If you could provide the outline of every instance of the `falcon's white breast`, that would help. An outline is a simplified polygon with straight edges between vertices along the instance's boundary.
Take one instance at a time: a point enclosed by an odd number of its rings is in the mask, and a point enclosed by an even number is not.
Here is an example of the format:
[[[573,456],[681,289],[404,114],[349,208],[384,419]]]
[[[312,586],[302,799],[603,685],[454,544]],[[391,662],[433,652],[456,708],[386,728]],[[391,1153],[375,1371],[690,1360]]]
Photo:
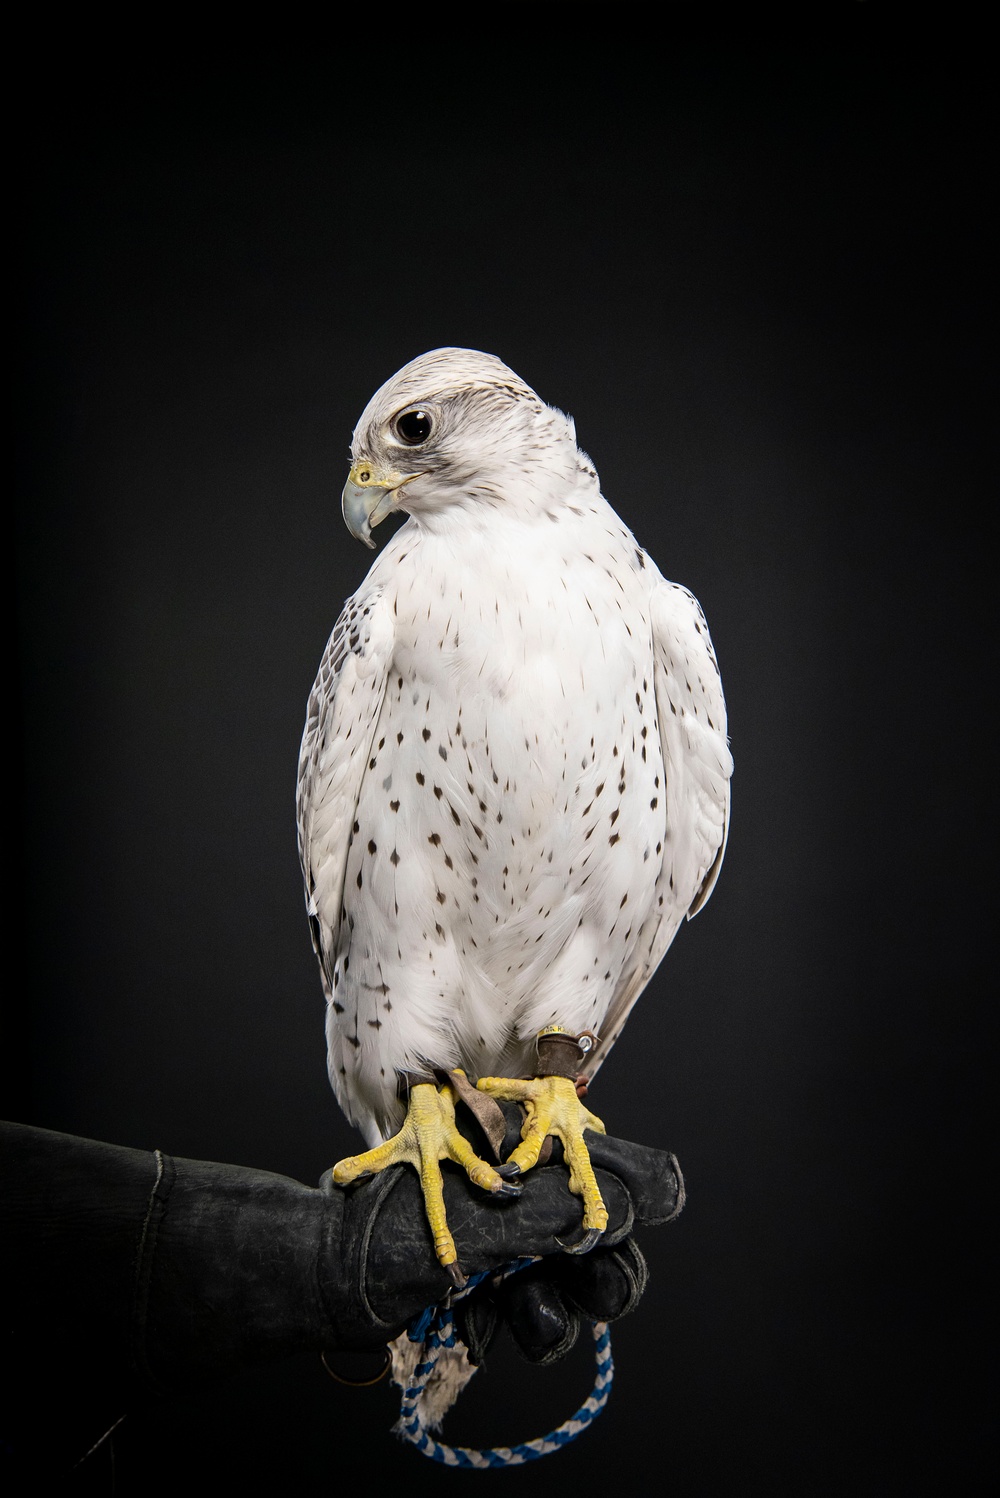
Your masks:
[[[553,1023],[602,1038],[587,1070],[594,1075],[683,920],[705,903],[717,875],[725,843],[731,767],[723,690],[704,615],[690,592],[665,580],[606,501],[568,418],[548,406],[498,359],[469,350],[441,349],[411,362],[372,398],[353,437],[352,495],[382,474],[372,521],[398,506],[410,514],[345,607],[327,647],[309,703],[299,769],[299,836],[310,920],[328,1001],[329,1072],[340,1104],[373,1143],[400,1125],[396,1073],[462,1065],[471,1075],[526,1075],[535,1033]]]

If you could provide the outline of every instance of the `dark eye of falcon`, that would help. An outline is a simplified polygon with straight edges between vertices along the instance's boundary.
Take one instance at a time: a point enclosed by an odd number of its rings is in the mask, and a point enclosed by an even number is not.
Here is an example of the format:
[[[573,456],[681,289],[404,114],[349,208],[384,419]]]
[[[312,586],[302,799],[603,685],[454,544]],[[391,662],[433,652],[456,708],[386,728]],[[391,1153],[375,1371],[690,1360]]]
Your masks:
[[[426,442],[431,434],[433,423],[429,414],[420,407],[402,412],[393,423],[393,431],[405,445],[416,446]]]

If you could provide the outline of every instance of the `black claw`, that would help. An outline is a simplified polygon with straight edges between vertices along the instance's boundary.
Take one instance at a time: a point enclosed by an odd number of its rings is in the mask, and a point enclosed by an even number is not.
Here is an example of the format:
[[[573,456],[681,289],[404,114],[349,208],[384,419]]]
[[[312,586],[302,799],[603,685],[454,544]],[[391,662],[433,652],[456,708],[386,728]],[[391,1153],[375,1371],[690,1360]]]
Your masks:
[[[494,1189],[494,1194],[501,1195],[505,1197],[519,1197],[524,1189],[520,1186],[506,1181]]]
[[[512,1162],[508,1162],[497,1167],[497,1173],[505,1179],[511,1179],[521,1174],[521,1167],[517,1164]]]
[[[579,1255],[585,1254],[591,1251],[603,1235],[603,1230],[597,1229],[591,1229],[583,1232],[582,1236],[575,1241],[567,1242],[557,1237],[555,1241],[563,1251],[570,1254]]]
[[[464,1289],[467,1283],[467,1278],[461,1268],[457,1261],[456,1261],[444,1267],[456,1290]]]

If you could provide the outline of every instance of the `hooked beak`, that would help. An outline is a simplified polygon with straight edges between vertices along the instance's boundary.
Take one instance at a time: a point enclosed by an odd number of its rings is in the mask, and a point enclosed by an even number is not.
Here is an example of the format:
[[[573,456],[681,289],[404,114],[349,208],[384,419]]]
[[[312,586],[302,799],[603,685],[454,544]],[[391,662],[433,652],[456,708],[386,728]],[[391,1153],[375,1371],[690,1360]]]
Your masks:
[[[376,526],[399,506],[398,495],[403,486],[419,475],[413,474],[406,476],[394,470],[388,470],[362,459],[352,467],[342,495],[342,508],[345,521],[352,535],[374,550],[375,544],[371,535],[372,528]]]

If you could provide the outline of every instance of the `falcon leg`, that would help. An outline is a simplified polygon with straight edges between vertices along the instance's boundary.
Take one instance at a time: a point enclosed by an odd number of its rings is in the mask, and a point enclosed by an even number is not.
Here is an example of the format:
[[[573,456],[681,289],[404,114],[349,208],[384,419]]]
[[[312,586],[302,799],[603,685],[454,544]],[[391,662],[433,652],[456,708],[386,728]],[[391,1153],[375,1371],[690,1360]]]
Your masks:
[[[455,1096],[449,1084],[419,1083],[411,1087],[407,1116],[399,1133],[385,1143],[359,1155],[341,1160],[333,1169],[333,1180],[342,1187],[400,1163],[412,1165],[418,1172],[436,1255],[458,1289],[464,1285],[465,1277],[458,1262],[456,1246],[446,1220],[440,1160],[449,1159],[461,1167],[473,1183],[495,1194],[519,1195],[519,1188],[508,1183],[489,1165],[479,1158],[458,1130],[455,1121]]]
[[[539,1074],[531,1079],[481,1078],[477,1086],[496,1099],[517,1101],[524,1106],[526,1114],[520,1142],[501,1169],[503,1174],[515,1175],[536,1165],[547,1134],[560,1138],[569,1170],[569,1189],[583,1200],[582,1236],[575,1242],[562,1245],[567,1252],[584,1253],[592,1249],[607,1226],[608,1213],[600,1193],[583,1134],[585,1130],[605,1134],[605,1124],[585,1107],[577,1094],[575,1078],[583,1054],[590,1048],[556,1026],[539,1034]]]

